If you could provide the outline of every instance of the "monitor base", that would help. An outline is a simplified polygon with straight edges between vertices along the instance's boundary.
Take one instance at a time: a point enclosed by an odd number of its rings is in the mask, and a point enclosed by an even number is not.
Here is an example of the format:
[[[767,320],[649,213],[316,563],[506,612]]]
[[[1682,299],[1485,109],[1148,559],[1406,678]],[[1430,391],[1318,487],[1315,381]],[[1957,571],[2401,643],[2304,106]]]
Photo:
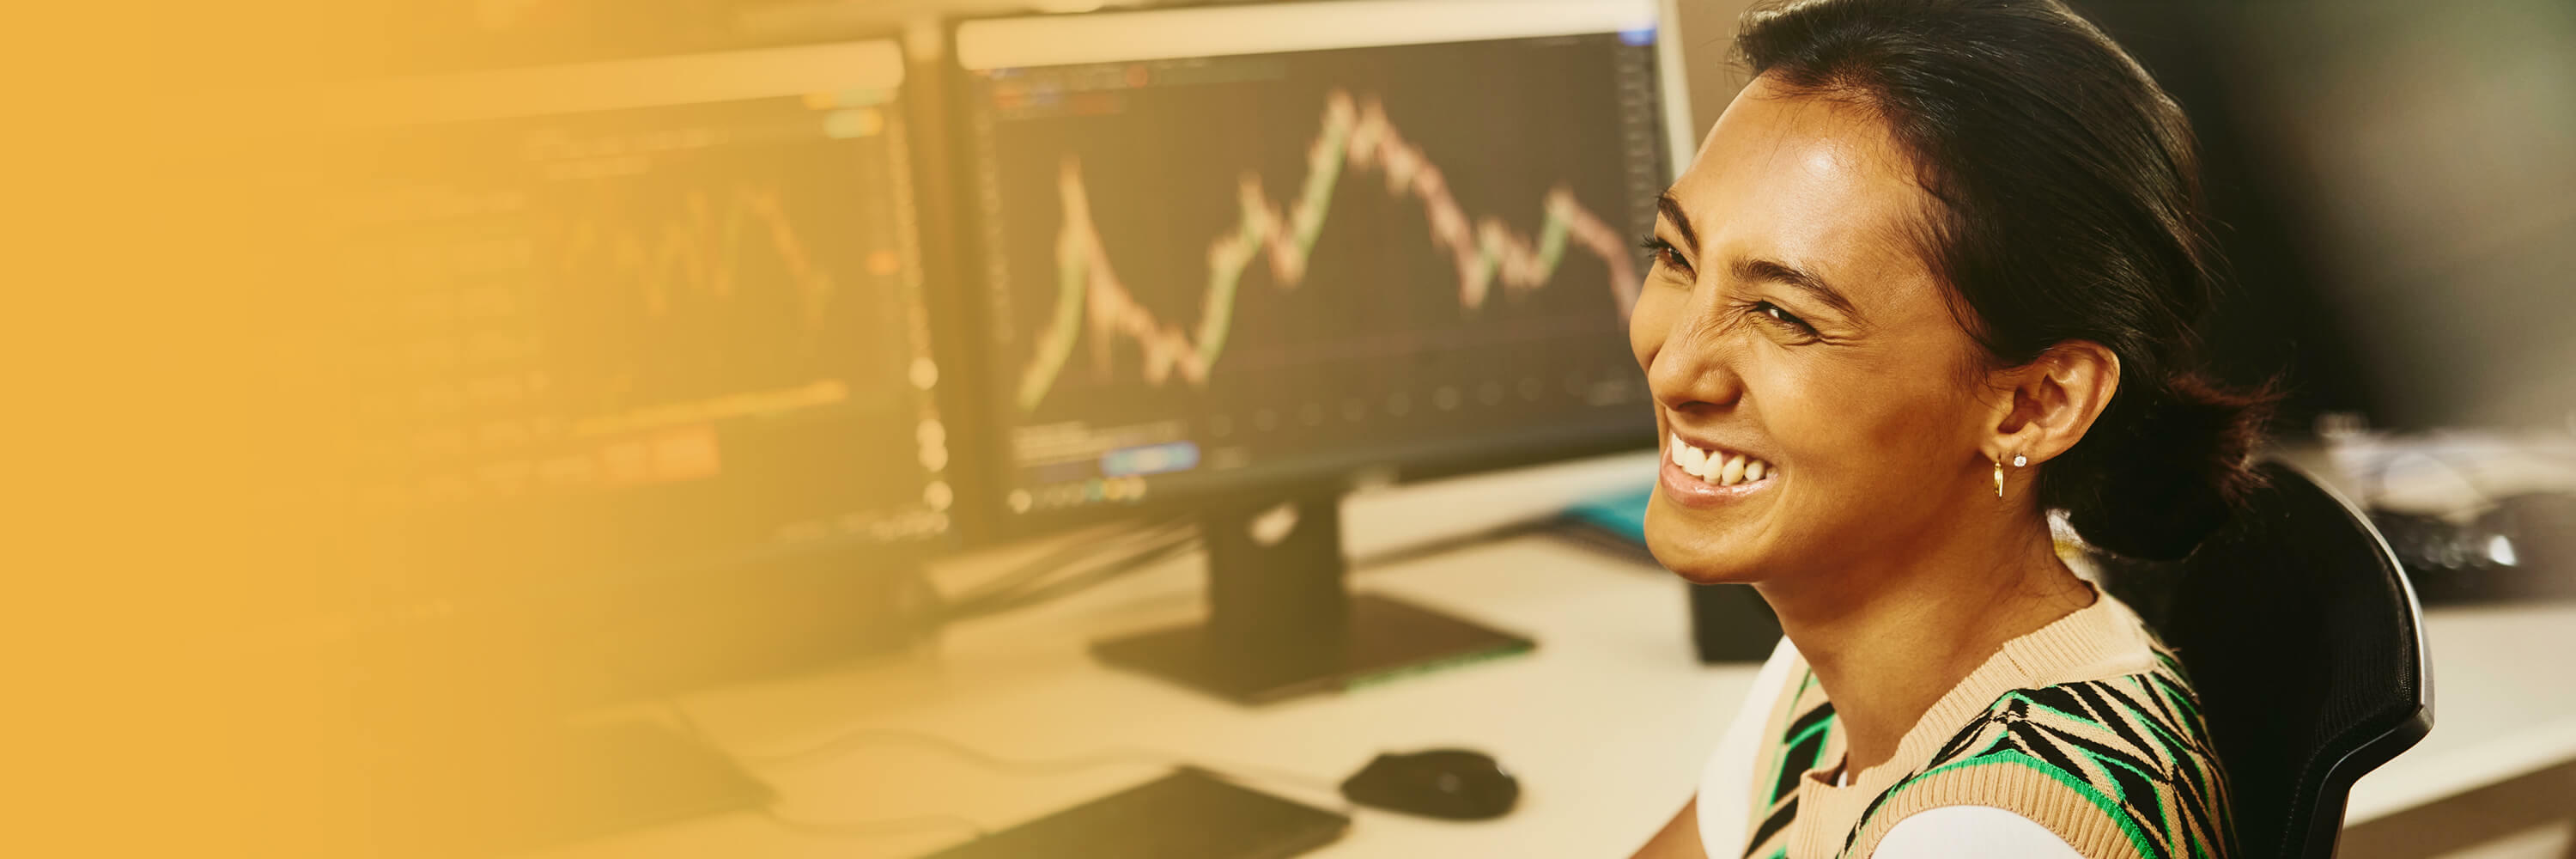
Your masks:
[[[1348,622],[1339,635],[1314,635],[1303,648],[1273,648],[1262,654],[1232,654],[1212,644],[1206,624],[1192,623],[1093,643],[1093,653],[1110,664],[1156,676],[1243,704],[1262,704],[1315,693],[1344,691],[1452,665],[1527,652],[1535,648],[1532,640],[1389,597],[1373,595],[1350,596]]]

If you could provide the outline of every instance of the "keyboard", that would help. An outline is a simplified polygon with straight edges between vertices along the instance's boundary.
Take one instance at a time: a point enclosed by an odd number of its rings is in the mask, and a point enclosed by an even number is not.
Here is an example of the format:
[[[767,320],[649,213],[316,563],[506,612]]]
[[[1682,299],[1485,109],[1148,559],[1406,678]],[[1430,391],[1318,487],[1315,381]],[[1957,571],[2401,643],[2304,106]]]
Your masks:
[[[1230,783],[1206,771],[1184,767],[1166,777],[1007,829],[926,857],[930,859],[1195,859],[1282,859],[1332,843],[1346,831],[1351,820],[1345,815],[1308,806]]]

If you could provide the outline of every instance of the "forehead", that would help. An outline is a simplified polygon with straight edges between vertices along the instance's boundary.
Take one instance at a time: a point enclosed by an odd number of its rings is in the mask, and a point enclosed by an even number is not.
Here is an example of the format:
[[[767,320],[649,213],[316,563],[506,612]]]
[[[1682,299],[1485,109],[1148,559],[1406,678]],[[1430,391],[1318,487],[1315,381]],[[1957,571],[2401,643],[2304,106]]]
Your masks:
[[[1936,299],[1930,272],[1917,249],[1914,230],[1928,198],[1915,181],[1912,164],[1878,117],[1867,108],[1827,98],[1786,94],[1759,78],[1730,104],[1671,193],[1699,233],[1702,268],[1753,258],[1775,259],[1808,269],[1841,287],[1865,311],[1891,300]]]

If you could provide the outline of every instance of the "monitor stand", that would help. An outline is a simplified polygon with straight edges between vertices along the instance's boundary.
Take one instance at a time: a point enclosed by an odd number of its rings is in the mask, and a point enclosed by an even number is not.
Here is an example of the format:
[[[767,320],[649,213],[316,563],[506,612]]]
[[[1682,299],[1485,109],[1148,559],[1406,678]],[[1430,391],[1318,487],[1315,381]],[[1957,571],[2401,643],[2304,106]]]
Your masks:
[[[1527,652],[1535,645],[1528,639],[1394,598],[1347,592],[1340,530],[1338,492],[1312,492],[1278,503],[1218,503],[1201,516],[1208,566],[1206,621],[1094,642],[1092,652],[1108,663],[1153,675],[1244,704],[1261,704],[1318,692],[1341,691],[1462,662]]]

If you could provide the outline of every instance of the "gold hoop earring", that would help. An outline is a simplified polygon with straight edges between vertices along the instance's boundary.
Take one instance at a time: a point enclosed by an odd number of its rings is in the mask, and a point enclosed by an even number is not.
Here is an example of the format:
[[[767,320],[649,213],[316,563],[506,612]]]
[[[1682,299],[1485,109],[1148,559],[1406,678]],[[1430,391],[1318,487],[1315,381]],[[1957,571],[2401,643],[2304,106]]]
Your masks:
[[[1996,497],[2000,499],[2003,495],[2004,475],[2003,466],[2000,460],[1995,460],[1993,474]]]

